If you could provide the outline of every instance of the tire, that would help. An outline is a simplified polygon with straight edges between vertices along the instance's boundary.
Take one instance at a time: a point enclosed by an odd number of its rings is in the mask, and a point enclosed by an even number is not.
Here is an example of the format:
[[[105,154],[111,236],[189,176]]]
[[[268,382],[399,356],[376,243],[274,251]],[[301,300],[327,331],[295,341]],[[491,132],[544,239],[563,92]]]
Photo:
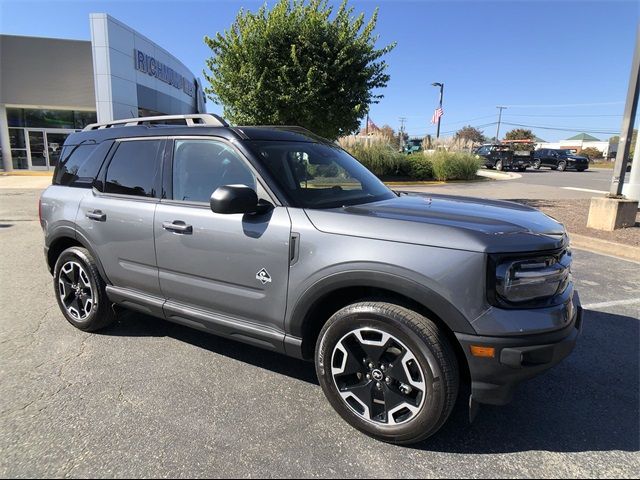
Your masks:
[[[498,160],[495,164],[495,166],[496,170],[501,171],[503,170],[503,162],[500,160]]]
[[[565,171],[567,166],[566,162],[562,161],[561,160],[558,164],[557,169],[559,171]]]
[[[539,160],[535,160],[533,163],[532,167],[536,170],[539,170],[541,167],[541,161]]]
[[[437,432],[448,418],[455,404],[459,387],[459,370],[456,356],[447,338],[431,320],[407,308],[383,302],[362,302],[345,307],[334,314],[322,329],[316,346],[315,361],[317,375],[324,394],[338,414],[353,427],[374,438],[394,444],[412,444],[425,439]],[[374,399],[384,399],[388,404],[375,403]]]
[[[114,322],[116,316],[107,297],[105,289],[106,285],[100,274],[95,261],[87,249],[79,247],[71,247],[62,252],[56,262],[54,269],[54,291],[61,311],[69,323],[81,330],[91,332],[104,328]]]

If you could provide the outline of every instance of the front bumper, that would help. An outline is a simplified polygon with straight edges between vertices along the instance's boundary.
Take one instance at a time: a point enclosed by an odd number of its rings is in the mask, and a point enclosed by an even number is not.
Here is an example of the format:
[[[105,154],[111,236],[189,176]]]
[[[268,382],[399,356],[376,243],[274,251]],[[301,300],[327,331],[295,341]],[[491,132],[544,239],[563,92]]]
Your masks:
[[[455,334],[467,357],[471,379],[472,399],[479,403],[502,405],[509,403],[518,384],[532,378],[558,364],[572,352],[582,328],[582,309],[577,292],[573,298],[574,311],[570,324],[563,329],[550,333],[513,337],[484,337],[475,335]],[[496,354],[492,357],[476,357],[471,354],[471,345],[494,348]]]

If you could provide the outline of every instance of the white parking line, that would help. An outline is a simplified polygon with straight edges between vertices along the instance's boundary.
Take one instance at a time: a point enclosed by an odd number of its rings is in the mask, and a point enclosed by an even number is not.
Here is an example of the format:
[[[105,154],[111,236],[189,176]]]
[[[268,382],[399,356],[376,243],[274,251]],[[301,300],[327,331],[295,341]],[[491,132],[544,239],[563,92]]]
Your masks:
[[[635,298],[633,299],[620,300],[586,304],[582,305],[584,309],[588,309],[595,310],[614,306],[623,305],[628,305],[633,304],[640,303],[640,298]]]
[[[575,187],[560,187],[563,189],[586,192],[593,193],[605,194],[609,192],[600,190],[590,189]]]

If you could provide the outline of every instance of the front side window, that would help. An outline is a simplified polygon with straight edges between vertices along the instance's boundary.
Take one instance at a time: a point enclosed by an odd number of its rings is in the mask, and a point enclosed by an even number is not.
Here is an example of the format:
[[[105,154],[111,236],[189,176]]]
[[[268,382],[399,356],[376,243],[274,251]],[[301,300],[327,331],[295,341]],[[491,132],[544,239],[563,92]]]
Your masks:
[[[366,203],[392,198],[396,196],[381,181],[354,158],[339,147],[327,144],[300,142],[255,141],[247,143],[255,154],[270,172],[272,177],[286,193],[293,206],[304,208],[329,208]]]
[[[218,187],[228,185],[246,185],[256,190],[256,178],[243,159],[229,146],[219,141],[193,139],[195,140],[176,140],[174,146],[172,187],[174,200],[194,202],[204,202],[208,203],[212,194]]]
[[[106,174],[105,193],[110,193],[146,197],[156,197],[156,185],[160,162],[159,153],[162,141],[158,140],[121,141],[108,167]]]

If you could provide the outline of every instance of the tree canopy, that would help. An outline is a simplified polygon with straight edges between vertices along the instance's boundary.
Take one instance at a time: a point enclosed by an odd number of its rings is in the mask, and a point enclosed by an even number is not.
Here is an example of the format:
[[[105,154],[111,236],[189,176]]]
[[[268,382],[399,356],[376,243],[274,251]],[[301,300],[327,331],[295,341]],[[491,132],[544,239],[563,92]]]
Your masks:
[[[510,131],[505,134],[505,140],[535,140],[535,135],[531,130],[518,128]]]
[[[474,143],[482,143],[486,141],[483,131],[469,125],[462,128],[455,133],[455,138],[473,142]]]
[[[223,106],[223,114],[232,124],[300,125],[331,139],[356,131],[370,104],[378,102],[383,96],[375,90],[385,87],[391,77],[386,73],[387,65],[381,58],[395,47],[395,43],[377,49],[374,31],[377,20],[377,9],[367,22],[363,13],[356,16],[345,0],[336,10],[325,0],[279,0],[270,11],[264,6],[254,13],[241,10],[230,28],[212,38],[205,37],[205,43],[211,48],[213,56],[206,61],[209,72],[203,74],[211,85],[204,90],[213,101]]]

